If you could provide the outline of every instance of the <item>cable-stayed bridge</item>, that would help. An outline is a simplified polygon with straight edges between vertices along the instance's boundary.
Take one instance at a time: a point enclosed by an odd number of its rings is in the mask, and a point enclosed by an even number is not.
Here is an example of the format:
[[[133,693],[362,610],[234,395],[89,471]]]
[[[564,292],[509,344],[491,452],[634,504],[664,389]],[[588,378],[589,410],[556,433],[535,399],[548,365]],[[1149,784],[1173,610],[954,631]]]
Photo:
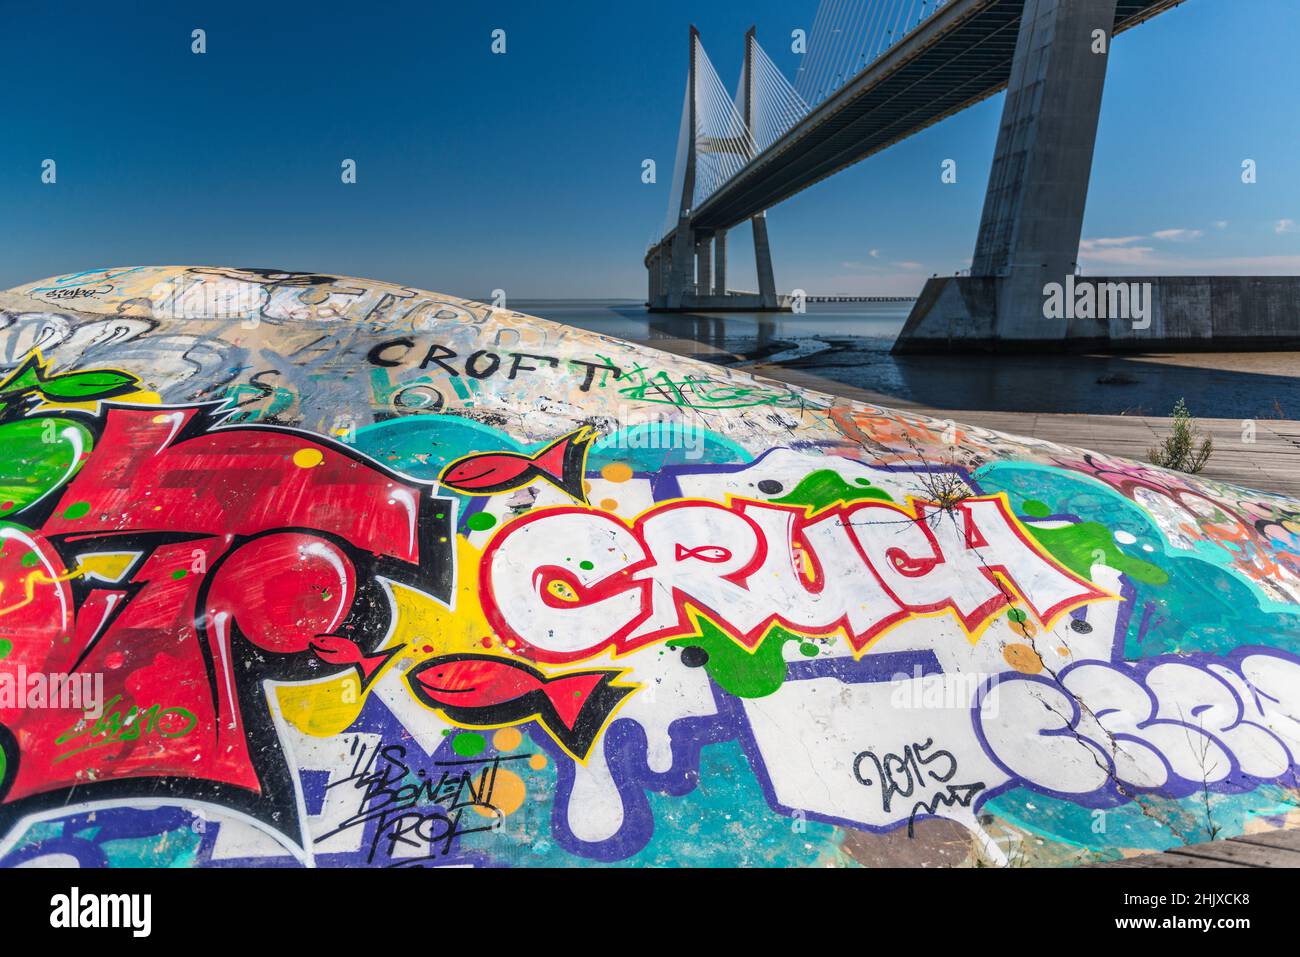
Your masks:
[[[1042,288],[1076,274],[1079,242],[1105,74],[1114,36],[1180,4],[1185,0],[823,0],[814,20],[803,65],[791,82],[764,52],[752,28],[745,36],[744,59],[737,86],[730,90],[712,66],[696,28],[690,30],[689,65],[670,196],[661,236],[645,253],[652,310],[779,309],[788,306],[774,280],[765,211],[786,198],[1000,91],[1007,95],[970,277],[956,283],[931,281],[908,325],[914,340],[1050,340],[1093,336],[1089,326],[1044,320]],[[759,289],[755,294],[727,290],[727,230],[748,220],[752,222]],[[924,310],[944,312],[942,335],[927,327]]]

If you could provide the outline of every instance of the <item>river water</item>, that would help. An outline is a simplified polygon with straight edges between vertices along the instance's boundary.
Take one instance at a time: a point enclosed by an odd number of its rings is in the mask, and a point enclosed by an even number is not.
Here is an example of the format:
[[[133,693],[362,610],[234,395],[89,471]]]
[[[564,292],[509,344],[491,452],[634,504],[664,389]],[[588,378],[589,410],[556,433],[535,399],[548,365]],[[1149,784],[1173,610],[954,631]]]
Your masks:
[[[611,336],[696,355],[702,359],[779,378],[784,368],[820,379],[820,387],[832,392],[845,385],[873,401],[951,410],[1168,415],[1177,399],[1184,398],[1194,416],[1213,418],[1300,418],[1300,353],[1221,353],[1033,356],[976,354],[965,356],[893,356],[888,352],[906,319],[912,303],[809,303],[806,314],[652,314],[637,300],[511,300],[510,308]]]

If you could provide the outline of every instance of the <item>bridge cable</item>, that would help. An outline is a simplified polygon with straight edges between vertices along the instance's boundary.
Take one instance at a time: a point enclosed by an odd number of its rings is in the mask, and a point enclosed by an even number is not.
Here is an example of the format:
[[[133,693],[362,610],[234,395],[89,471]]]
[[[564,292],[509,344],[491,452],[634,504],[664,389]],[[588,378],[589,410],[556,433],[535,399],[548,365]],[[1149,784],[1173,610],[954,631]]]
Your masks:
[[[754,122],[753,132],[756,145],[759,151],[764,150],[807,115],[809,108],[792,85],[784,77],[762,47],[755,42],[753,59],[756,79]]]
[[[886,54],[946,5],[949,0],[823,0],[818,7],[809,41],[809,52],[796,75],[795,89],[806,104],[813,105],[823,102]]]

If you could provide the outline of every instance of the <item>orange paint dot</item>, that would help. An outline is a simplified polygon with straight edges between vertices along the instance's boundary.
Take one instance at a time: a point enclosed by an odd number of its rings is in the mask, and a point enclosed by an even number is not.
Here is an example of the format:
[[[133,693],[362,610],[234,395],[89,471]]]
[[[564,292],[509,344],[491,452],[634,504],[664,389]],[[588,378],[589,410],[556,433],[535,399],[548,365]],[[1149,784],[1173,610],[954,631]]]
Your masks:
[[[505,728],[497,731],[493,737],[493,746],[499,751],[511,751],[518,747],[522,742],[522,734],[517,730],[513,728]]]
[[[323,460],[323,455],[318,449],[303,448],[294,453],[292,460],[295,465],[301,468],[310,468],[319,465]]]
[[[602,477],[611,482],[618,483],[625,482],[632,478],[633,472],[630,466],[623,463],[612,463],[603,467],[601,471]]]
[[[1019,643],[1012,643],[1003,648],[1003,657],[1012,668],[1022,673],[1029,674],[1039,674],[1043,669],[1043,661],[1030,645]]]
[[[472,806],[475,812],[485,817],[491,818],[497,816],[493,809],[502,815],[508,816],[518,810],[523,804],[526,797],[526,787],[521,777],[506,769],[497,769],[491,792],[486,799],[490,807],[482,807],[476,804]]]
[[[616,510],[618,506],[617,500],[607,498],[600,501],[600,508],[610,511]]]
[[[547,758],[544,754],[536,753],[529,757],[529,766],[534,770],[543,770],[547,765]]]

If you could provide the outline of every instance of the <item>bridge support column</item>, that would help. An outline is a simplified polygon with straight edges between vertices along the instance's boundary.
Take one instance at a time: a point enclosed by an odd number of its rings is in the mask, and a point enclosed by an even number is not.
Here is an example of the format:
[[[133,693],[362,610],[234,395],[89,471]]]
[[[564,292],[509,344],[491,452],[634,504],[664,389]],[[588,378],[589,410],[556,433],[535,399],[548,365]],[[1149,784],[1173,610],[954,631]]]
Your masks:
[[[695,249],[696,271],[696,281],[695,290],[697,295],[704,296],[709,295],[712,289],[712,236],[702,236],[696,239]]]
[[[670,256],[671,262],[665,299],[667,308],[675,310],[682,307],[683,297],[694,292],[695,275],[694,270],[695,257],[693,232],[684,222],[680,222],[673,240]]]
[[[1000,276],[996,333],[1000,339],[1055,339],[1076,334],[1083,330],[1067,328],[1066,321],[1043,318],[1044,285],[1054,282],[1063,284],[1075,271],[1117,0],[1026,0],[972,268],[972,276]],[[1106,52],[1095,52],[1100,29]]]
[[[756,267],[761,308],[766,309],[778,309],[778,301],[773,273],[765,212],[761,212],[751,219],[756,261]]]
[[[970,279],[930,280],[895,347],[895,351],[961,350],[976,347],[1037,347],[1106,334],[1095,321],[1045,317],[1045,286],[1065,282],[1075,272],[1117,0],[1025,0]]]
[[[727,234],[724,229],[715,235],[714,246],[713,294],[717,296],[725,296],[727,291],[726,268],[726,238]]]

